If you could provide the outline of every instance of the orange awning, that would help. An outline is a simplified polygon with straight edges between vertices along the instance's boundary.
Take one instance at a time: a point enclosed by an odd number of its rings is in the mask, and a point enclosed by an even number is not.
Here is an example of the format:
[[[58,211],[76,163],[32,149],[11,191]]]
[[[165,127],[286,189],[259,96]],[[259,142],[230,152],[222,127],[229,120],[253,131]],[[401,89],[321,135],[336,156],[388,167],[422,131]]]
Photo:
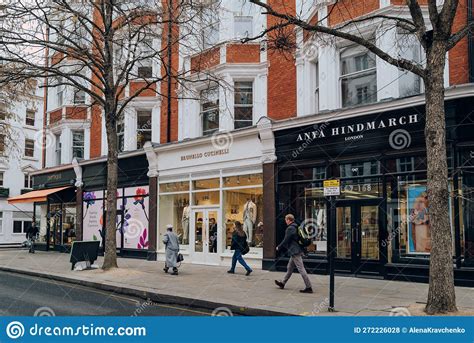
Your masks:
[[[49,195],[53,194],[66,189],[70,188],[70,186],[65,186],[67,187],[62,187],[42,190],[32,191],[15,197],[9,198],[7,200],[9,204],[26,203],[42,202],[46,202]]]

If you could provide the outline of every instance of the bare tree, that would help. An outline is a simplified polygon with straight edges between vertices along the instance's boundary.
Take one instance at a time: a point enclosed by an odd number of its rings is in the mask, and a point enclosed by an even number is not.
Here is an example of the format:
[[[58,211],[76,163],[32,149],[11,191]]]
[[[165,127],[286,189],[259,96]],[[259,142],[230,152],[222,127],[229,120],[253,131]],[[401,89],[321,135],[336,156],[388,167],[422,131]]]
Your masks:
[[[142,0],[127,1],[113,0],[8,0],[1,15],[0,26],[0,50],[4,51],[4,63],[16,66],[16,72],[1,72],[0,85],[31,78],[46,78],[45,88],[66,87],[88,95],[93,114],[97,109],[105,118],[107,145],[107,212],[104,269],[117,268],[115,219],[116,215],[116,191],[118,183],[118,150],[117,125],[129,106],[143,94],[153,94],[167,100],[167,109],[178,97],[177,87],[184,87],[189,73],[178,66],[178,59],[170,55],[178,52],[178,48],[188,47],[188,53],[197,53],[199,47],[192,43],[191,37],[196,37],[196,19],[202,24],[202,13],[207,12],[209,5],[202,1]],[[171,140],[168,129],[167,141]]]
[[[289,38],[294,27],[301,28],[304,32],[321,38],[334,37],[352,42],[364,47],[388,63],[417,75],[423,79],[425,85],[426,113],[425,135],[427,154],[427,185],[430,202],[431,241],[432,243],[430,261],[429,293],[425,311],[429,314],[441,313],[457,311],[455,297],[452,252],[452,237],[449,220],[449,200],[444,99],[444,73],[447,52],[457,45],[468,33],[472,28],[472,24],[467,24],[457,32],[453,32],[453,24],[460,0],[446,0],[439,7],[436,0],[429,0],[423,3],[416,0],[405,0],[409,13],[406,17],[402,15],[393,16],[383,15],[366,15],[362,17],[352,18],[340,25],[332,27],[323,25],[321,20],[308,20],[302,12],[298,13],[295,8],[278,1],[273,2],[254,0],[249,1],[260,6],[265,14],[271,17],[274,24],[261,33],[259,37],[268,36],[277,48],[294,47],[294,40]],[[357,30],[357,25],[364,23],[369,24],[380,20],[416,36],[426,55],[425,63],[394,56],[378,47],[374,41],[360,34]],[[338,0],[328,7],[328,15],[340,5],[347,6],[348,0]],[[429,18],[425,18],[426,11]]]

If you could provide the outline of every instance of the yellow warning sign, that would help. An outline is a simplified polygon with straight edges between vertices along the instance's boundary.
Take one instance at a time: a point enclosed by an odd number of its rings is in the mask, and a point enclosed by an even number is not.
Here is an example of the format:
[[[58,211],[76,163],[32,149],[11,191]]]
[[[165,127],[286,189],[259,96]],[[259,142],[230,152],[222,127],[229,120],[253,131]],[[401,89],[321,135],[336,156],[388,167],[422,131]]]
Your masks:
[[[340,187],[340,180],[324,180],[323,184],[324,188],[329,187]]]

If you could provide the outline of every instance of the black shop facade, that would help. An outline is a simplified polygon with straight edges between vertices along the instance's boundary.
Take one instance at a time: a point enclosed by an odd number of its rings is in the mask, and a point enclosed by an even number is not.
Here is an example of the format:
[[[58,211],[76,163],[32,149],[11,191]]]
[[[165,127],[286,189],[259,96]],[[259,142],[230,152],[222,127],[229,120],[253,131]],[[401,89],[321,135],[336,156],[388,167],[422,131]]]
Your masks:
[[[275,145],[277,160],[270,173],[267,167],[264,177],[275,189],[275,197],[273,206],[267,206],[266,216],[275,216],[273,242],[268,239],[263,265],[264,269],[284,270],[288,259],[276,254],[273,249],[284,237],[285,227],[284,218],[287,213],[294,214],[298,222],[310,226],[314,237],[304,260],[309,272],[324,274],[328,272],[329,227],[336,227],[336,273],[368,277],[427,282],[431,246],[429,212],[429,199],[427,193],[427,167],[424,137],[425,109],[422,104],[372,112],[368,114],[346,112],[309,117],[286,122],[279,122],[274,125]],[[456,283],[474,285],[474,130],[474,97],[446,101],[447,153],[449,172],[449,211],[453,242],[453,259]],[[323,181],[334,179],[340,180],[340,194],[335,201],[335,225],[330,225],[329,198],[324,196]]]

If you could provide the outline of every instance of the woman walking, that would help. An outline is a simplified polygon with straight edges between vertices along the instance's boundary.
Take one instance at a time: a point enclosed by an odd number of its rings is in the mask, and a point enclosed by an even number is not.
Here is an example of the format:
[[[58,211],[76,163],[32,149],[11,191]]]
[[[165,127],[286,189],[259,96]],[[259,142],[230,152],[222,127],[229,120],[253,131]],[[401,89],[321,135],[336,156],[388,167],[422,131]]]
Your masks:
[[[246,269],[246,276],[251,275],[252,269],[248,266],[243,257],[249,250],[249,247],[247,241],[247,236],[242,227],[241,223],[235,220],[234,225],[234,231],[232,237],[231,250],[235,250],[232,259],[232,264],[231,269],[227,272],[234,275],[237,261]]]

